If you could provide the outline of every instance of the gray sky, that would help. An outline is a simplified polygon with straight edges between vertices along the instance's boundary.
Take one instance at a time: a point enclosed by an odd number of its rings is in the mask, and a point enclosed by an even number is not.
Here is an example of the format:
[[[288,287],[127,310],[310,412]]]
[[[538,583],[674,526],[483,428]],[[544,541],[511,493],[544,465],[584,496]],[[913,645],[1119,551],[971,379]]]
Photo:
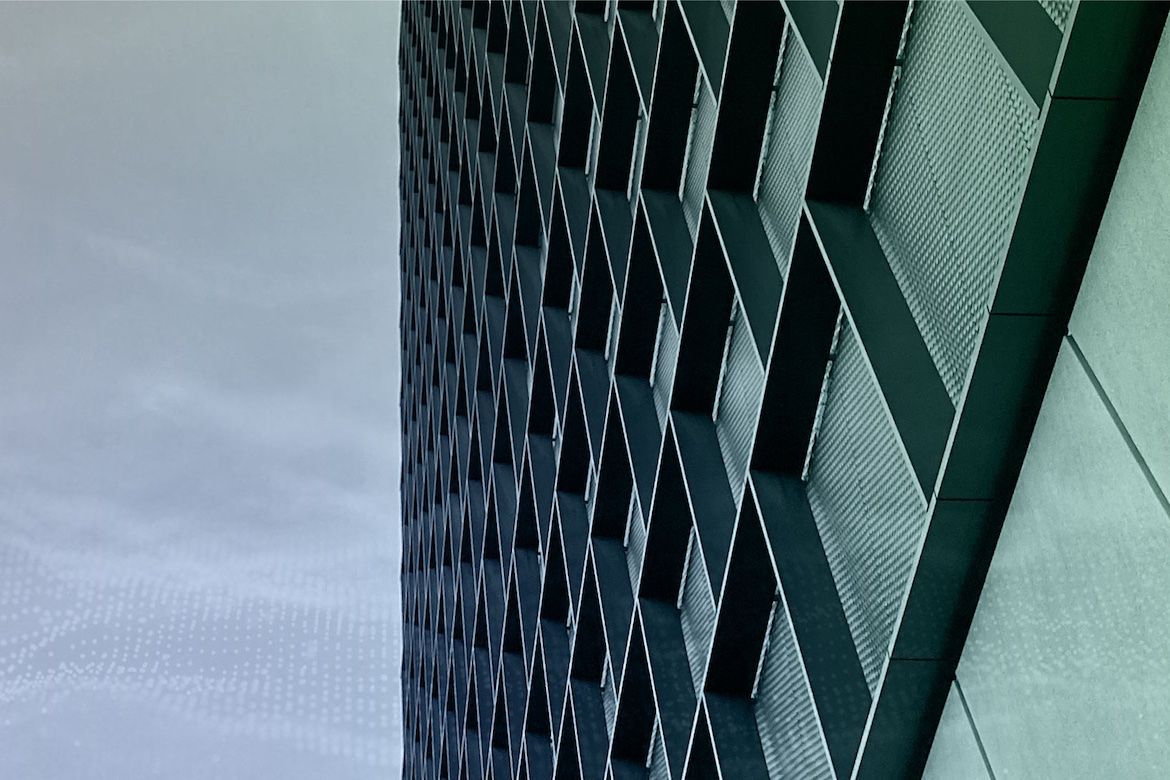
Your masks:
[[[397,7],[388,5],[5,5],[0,6],[0,600],[0,778],[368,778],[396,776],[400,762],[398,420]]]

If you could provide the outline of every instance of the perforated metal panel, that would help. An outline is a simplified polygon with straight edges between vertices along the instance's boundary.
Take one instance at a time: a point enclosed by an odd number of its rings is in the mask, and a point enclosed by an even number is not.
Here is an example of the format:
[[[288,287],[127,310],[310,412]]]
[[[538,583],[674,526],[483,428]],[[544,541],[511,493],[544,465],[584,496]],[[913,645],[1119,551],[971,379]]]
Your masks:
[[[739,305],[728,351],[715,422],[716,432],[731,488],[737,504],[741,500],[763,393],[765,378],[752,335]]]
[[[587,166],[586,171],[591,187],[594,183],[596,178],[596,165],[600,149],[601,119],[598,114],[594,112],[591,119],[588,153],[586,164]]]
[[[636,496],[632,495],[627,535],[626,556],[631,583],[632,592],[636,594],[638,590],[640,570],[644,556],[647,536],[647,528],[639,505]]]
[[[617,342],[620,330],[621,305],[615,297],[610,306],[610,314],[607,327],[606,342],[604,356],[608,363],[608,368],[612,371],[617,349]]]
[[[612,736],[616,719],[617,703],[617,695],[612,666],[607,660],[605,667],[605,673],[602,685],[602,696],[606,722],[608,733]]]
[[[761,220],[782,273],[786,277],[795,232],[798,223],[808,169],[812,154],[822,93],[822,83],[813,63],[793,33],[789,30],[768,121],[768,134],[763,153],[758,199]]]
[[[871,196],[870,211],[875,231],[952,400],[959,398],[985,318],[995,279],[1010,238],[1015,213],[1022,195],[1038,118],[1037,108],[1018,81],[1005,72],[967,3],[924,2],[914,5],[900,77],[895,88]]]
[[[637,192],[637,188],[640,183],[644,161],[644,155],[649,123],[645,113],[640,113],[635,133],[633,156],[633,163],[631,169],[630,185],[627,189],[627,197],[633,200]]]
[[[652,738],[649,762],[649,780],[669,780],[670,776],[668,762],[663,735],[660,723],[656,723]]]
[[[927,506],[899,443],[895,428],[883,406],[880,391],[852,327],[847,324],[841,331],[822,421],[811,459],[808,489],[809,500],[866,678],[872,691],[876,685],[925,520]]]
[[[697,99],[693,115],[693,123],[682,187],[682,204],[685,217],[693,235],[697,230],[706,190],[707,177],[710,161],[710,151],[714,137],[717,115],[715,98],[709,85],[700,77]]]
[[[681,605],[681,624],[693,681],[696,693],[701,692],[705,666],[715,627],[716,617],[715,605],[706,568],[697,536],[692,530],[691,544],[686,566]]]
[[[659,331],[652,380],[654,401],[660,425],[665,425],[674,378],[679,348],[679,333],[667,306],[663,305],[659,322]]]
[[[1041,6],[1057,26],[1062,32],[1066,29],[1067,23],[1072,11],[1073,5],[1073,0],[1039,0]]]
[[[777,599],[767,643],[755,704],[755,712],[760,739],[770,778],[832,778],[833,774],[788,614],[782,600]]]

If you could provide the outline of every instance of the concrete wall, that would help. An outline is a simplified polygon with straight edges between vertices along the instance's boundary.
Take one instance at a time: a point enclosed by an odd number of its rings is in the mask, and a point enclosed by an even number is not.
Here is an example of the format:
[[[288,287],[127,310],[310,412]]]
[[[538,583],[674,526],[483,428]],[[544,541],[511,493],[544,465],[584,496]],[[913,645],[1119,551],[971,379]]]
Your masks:
[[[934,778],[1162,778],[1170,776],[1170,506],[1165,495],[1170,491],[1170,35],[1163,35],[1082,287],[1003,530],[925,774]]]

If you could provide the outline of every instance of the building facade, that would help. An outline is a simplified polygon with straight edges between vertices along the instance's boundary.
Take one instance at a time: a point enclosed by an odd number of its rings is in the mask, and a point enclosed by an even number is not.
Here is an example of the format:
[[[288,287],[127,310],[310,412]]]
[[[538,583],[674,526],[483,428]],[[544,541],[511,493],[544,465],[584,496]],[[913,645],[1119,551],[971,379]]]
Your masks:
[[[841,778],[1166,777],[1170,771],[1170,401],[1170,53],[1161,4],[1042,2],[495,2],[405,4],[401,41],[404,715],[405,776],[413,778]]]

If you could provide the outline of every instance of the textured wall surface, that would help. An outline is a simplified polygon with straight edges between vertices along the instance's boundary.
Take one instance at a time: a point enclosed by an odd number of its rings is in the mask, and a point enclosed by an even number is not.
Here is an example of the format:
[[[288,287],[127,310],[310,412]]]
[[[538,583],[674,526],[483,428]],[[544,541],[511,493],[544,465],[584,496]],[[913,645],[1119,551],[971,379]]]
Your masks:
[[[1170,201],[1170,38],[1163,36],[1124,154],[1072,318],[992,564],[957,675],[969,708],[969,723],[952,693],[928,769],[931,777],[1164,777],[1170,765],[1170,587],[1170,510],[1165,497],[1170,478],[1170,290],[1170,235],[1165,217]],[[969,759],[977,733],[988,765],[981,775]]]

